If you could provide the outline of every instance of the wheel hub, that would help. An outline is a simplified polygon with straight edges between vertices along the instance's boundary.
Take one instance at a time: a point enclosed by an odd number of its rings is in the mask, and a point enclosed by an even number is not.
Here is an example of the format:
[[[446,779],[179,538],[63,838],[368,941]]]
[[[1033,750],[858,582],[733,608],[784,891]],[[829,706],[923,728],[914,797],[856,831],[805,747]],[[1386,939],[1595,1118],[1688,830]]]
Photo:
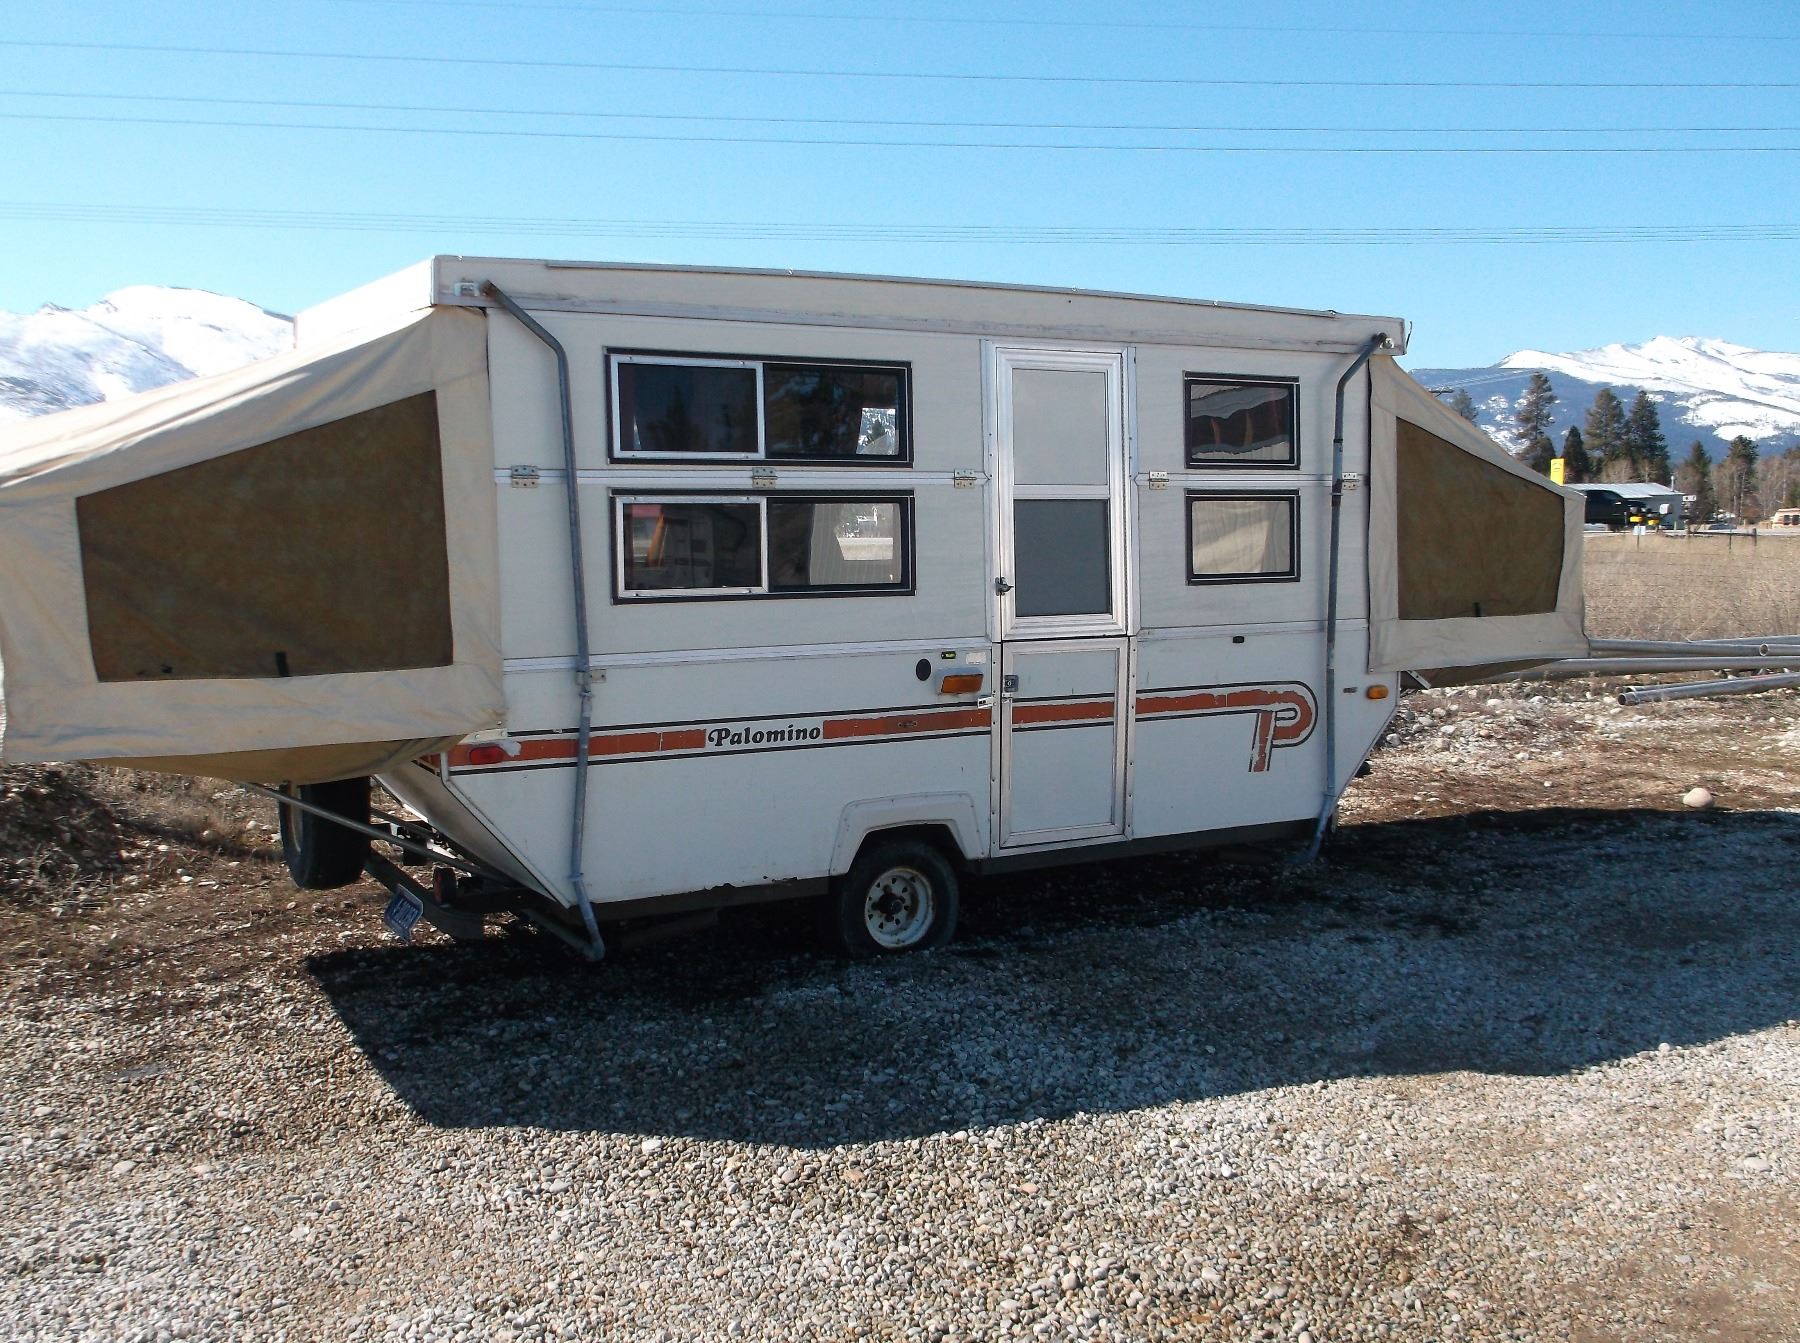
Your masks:
[[[871,883],[864,902],[865,927],[871,938],[882,948],[892,950],[910,947],[923,939],[931,927],[935,914],[935,893],[929,880],[924,874],[910,867],[896,867],[883,872]]]

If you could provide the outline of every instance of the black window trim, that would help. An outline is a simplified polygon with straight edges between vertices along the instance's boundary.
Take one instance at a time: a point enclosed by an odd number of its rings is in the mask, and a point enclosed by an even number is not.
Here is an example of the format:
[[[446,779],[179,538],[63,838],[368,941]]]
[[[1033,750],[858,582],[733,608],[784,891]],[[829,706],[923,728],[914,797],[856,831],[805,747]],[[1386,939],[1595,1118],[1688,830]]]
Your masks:
[[[1251,375],[1184,371],[1182,378],[1182,457],[1185,470],[1205,471],[1299,471],[1302,455],[1298,377],[1282,375]],[[1202,459],[1193,457],[1185,442],[1191,404],[1190,389],[1196,383],[1230,386],[1285,388],[1288,393],[1291,449],[1289,458],[1281,461],[1257,461]]]
[[[1301,516],[1301,490],[1184,490],[1184,563],[1188,586],[1208,586],[1221,584],[1270,583],[1298,583],[1302,575],[1300,522]],[[1289,503],[1290,567],[1281,573],[1195,574],[1193,555],[1193,504],[1197,500],[1265,501]]]
[[[819,469],[899,469],[913,466],[912,405],[912,362],[905,360],[871,360],[799,355],[763,355],[701,351],[607,347],[603,354],[604,384],[604,434],[609,464],[672,464],[697,465],[766,462]],[[689,366],[754,367],[757,379],[757,454],[695,453],[677,455],[623,451],[618,411],[617,367],[620,361],[643,363],[674,360]],[[892,457],[819,457],[769,454],[766,431],[766,368],[771,365],[851,369],[899,374],[899,402],[895,420],[900,452]]]
[[[627,487],[608,491],[609,558],[612,571],[612,604],[625,606],[694,602],[832,599],[855,597],[916,596],[914,492],[910,490],[764,490]],[[762,503],[761,588],[751,591],[736,589],[666,589],[629,592],[624,589],[623,504],[631,501],[686,500],[713,500],[736,502],[752,498]],[[826,586],[802,588],[776,588],[770,585],[770,559],[766,501],[896,503],[901,509],[899,536],[903,582],[876,586]]]

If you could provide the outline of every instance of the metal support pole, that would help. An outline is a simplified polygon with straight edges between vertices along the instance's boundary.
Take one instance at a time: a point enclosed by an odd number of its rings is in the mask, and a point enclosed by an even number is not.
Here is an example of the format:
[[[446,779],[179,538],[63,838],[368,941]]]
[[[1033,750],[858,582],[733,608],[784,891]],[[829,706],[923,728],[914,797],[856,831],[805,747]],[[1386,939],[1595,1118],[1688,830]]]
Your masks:
[[[494,299],[553,353],[557,367],[576,636],[575,665],[578,700],[578,719],[569,879],[577,899],[579,911],[596,959],[604,948],[584,879],[584,855],[593,693],[577,465],[573,428],[569,363],[565,348],[554,336],[490,280],[481,286],[484,296]]]
[[[242,782],[239,787],[268,797],[281,805],[318,816],[346,829],[392,845],[423,860],[449,867],[486,879],[501,880],[491,871],[461,858],[449,855],[377,827],[350,819],[321,806],[268,786]]]
[[[1329,528],[1327,605],[1325,623],[1324,685],[1320,708],[1325,760],[1322,804],[1312,838],[1300,861],[1304,863],[1316,859],[1338,797],[1336,772],[1335,706],[1336,692],[1335,658],[1340,560],[1341,508],[1344,489],[1344,420],[1347,386],[1377,350],[1391,344],[1385,332],[1372,336],[1340,376],[1336,386]]]

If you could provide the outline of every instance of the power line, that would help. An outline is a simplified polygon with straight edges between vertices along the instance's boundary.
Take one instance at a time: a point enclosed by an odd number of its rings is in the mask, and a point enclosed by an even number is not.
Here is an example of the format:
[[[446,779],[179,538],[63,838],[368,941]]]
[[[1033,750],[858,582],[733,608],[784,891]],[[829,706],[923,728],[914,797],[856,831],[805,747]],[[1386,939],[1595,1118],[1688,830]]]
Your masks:
[[[1764,134],[1800,132],[1800,125],[1760,126],[1475,126],[1419,127],[1216,125],[937,120],[878,118],[841,118],[600,111],[573,109],[378,103],[99,92],[0,89],[0,97],[167,103],[345,111],[386,111],[411,113],[721,124],[903,127],[910,129],[951,129],[1113,132],[1323,134],[1395,135],[1484,134]]]
[[[1642,145],[1542,146],[1426,145],[1251,145],[1119,144],[1054,141],[1000,141],[705,135],[586,131],[372,125],[326,122],[272,122],[199,118],[106,116],[95,114],[47,114],[0,112],[0,119],[35,122],[414,135],[623,143],[703,144],[824,148],[940,149],[1234,155],[1665,155],[1722,154],[1782,155],[1800,153],[1800,145]]]
[[[973,73],[873,70],[823,70],[744,66],[702,66],[617,62],[551,61],[493,57],[457,57],[146,44],[0,39],[0,47],[190,55],[359,61],[480,67],[871,80],[1100,85],[1117,86],[1503,90],[1557,90],[1568,93],[1602,90],[1800,90],[1800,82],[1759,81],[1664,82],[1650,81],[1466,81],[1245,78],[1201,78]]]
[[[764,10],[732,10],[708,8],[590,5],[522,0],[338,0],[342,3],[412,5],[417,7],[516,10],[658,17],[708,17],[759,21],[792,20],[923,25],[1245,33],[1290,35],[1307,34],[1388,36],[1459,36],[1538,39],[1545,38],[1608,40],[1630,39],[1684,41],[1797,41],[1800,37],[1761,33],[1625,32],[1616,31],[1327,26],[1040,18],[1019,18]]]
[[[551,237],[814,241],[818,242],[1043,245],[1243,246],[1248,245],[1361,246],[1602,244],[1789,241],[1800,239],[1800,224],[1393,227],[1105,227],[962,224],[790,223],[767,221],[638,220],[264,210],[233,208],[139,206],[97,203],[0,201],[0,219],[34,222],[360,232],[446,232]]]

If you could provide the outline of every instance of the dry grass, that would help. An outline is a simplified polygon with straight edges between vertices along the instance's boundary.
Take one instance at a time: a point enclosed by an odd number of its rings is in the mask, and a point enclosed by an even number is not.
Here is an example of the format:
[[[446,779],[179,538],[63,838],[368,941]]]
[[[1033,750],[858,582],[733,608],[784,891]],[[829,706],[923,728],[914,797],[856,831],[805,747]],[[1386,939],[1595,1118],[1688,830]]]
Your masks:
[[[1669,639],[1800,633],[1800,537],[1760,538],[1697,533],[1686,539],[1673,536],[1593,535],[1585,536],[1584,565],[1588,633],[1593,637]]]

